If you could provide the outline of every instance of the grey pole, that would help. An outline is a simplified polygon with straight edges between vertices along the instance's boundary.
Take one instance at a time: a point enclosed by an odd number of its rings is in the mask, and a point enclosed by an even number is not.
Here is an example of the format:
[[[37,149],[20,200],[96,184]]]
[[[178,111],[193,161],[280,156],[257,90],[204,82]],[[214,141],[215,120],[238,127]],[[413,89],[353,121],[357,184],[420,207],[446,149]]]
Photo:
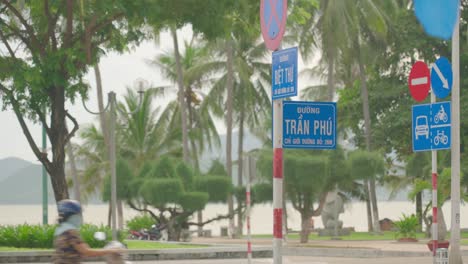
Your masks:
[[[47,173],[46,169],[44,165],[42,165],[42,199],[43,219],[43,225],[48,225],[48,184]],[[42,131],[42,149],[43,153],[46,153],[47,143],[47,139],[46,134],[45,127],[43,124]]]
[[[116,145],[115,132],[117,113],[117,105],[116,96],[115,92],[108,92],[108,103],[103,112],[105,112],[109,109],[110,113],[109,136],[109,160],[111,172],[111,219],[112,239],[117,241],[117,221],[116,217],[117,199],[117,188],[116,165]],[[132,114],[136,112],[140,109],[143,99],[144,89],[144,85],[143,81],[140,81],[140,86],[138,90],[139,96],[139,102],[137,108],[133,112],[124,114]],[[83,99],[82,103],[86,111],[90,113],[98,116],[101,112],[94,112],[88,109]]]
[[[112,240],[117,241],[117,233],[116,214],[117,192],[116,188],[117,184],[116,177],[116,156],[115,135],[116,113],[116,94],[113,92],[109,92],[110,112],[109,140],[110,145],[109,150],[110,148],[109,158],[110,156],[111,180],[111,216],[112,236]]]
[[[452,38],[452,56],[453,78],[452,103],[452,121],[451,134],[452,138],[451,149],[451,210],[452,214],[451,223],[451,238],[450,245],[449,264],[460,264],[462,261],[460,250],[460,92],[459,88],[460,84],[459,51],[459,26],[460,14],[459,14]]]

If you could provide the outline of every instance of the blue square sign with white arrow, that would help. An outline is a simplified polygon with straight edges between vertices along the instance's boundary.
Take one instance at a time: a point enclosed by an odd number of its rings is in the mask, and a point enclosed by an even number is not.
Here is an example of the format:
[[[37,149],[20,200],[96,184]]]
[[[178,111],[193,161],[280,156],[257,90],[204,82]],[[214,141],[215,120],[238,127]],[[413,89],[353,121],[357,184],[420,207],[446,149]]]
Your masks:
[[[450,149],[451,145],[451,106],[450,102],[440,102],[440,103],[416,105],[413,106],[412,111],[412,128],[413,152],[424,151],[446,149]]]
[[[447,97],[450,93],[452,87],[453,81],[453,75],[451,65],[447,58],[441,57],[432,65],[431,74],[431,81],[432,89],[435,94],[437,98],[443,98]]]

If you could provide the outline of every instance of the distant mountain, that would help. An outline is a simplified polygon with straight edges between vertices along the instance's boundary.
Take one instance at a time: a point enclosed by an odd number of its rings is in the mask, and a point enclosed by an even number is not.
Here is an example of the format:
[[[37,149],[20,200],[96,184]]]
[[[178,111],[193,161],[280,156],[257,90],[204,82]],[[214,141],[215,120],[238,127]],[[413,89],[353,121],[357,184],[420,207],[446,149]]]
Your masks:
[[[30,163],[28,165],[18,170],[8,177],[0,182],[0,204],[37,204],[42,202],[42,166]],[[49,179],[48,196],[49,202],[53,203],[55,201],[51,185]],[[0,171],[2,171],[2,167],[0,167]]]
[[[0,162],[0,182],[9,177],[13,175],[13,173],[17,172],[17,171],[33,164],[27,161],[14,157],[8,157],[10,158],[1,159]]]
[[[0,160],[0,204],[40,204],[42,201],[42,166],[16,158],[7,158]],[[226,158],[226,135],[220,135],[221,145],[210,150],[208,148],[201,157],[200,164],[202,170],[207,172],[213,160],[218,159],[224,163]],[[233,133],[232,155],[233,161],[233,183],[237,184],[237,167],[236,162],[238,158],[238,132]],[[254,149],[263,147],[263,143],[251,134],[246,133],[244,139],[244,153]],[[387,201],[389,198],[390,190],[382,186],[378,186],[377,191],[378,201]],[[403,201],[407,201],[407,190],[403,190],[398,192],[392,200]],[[48,197],[50,204],[55,202],[52,188],[49,179]],[[89,199],[89,203],[100,203],[100,195],[95,195]],[[72,190],[69,191],[72,196]]]

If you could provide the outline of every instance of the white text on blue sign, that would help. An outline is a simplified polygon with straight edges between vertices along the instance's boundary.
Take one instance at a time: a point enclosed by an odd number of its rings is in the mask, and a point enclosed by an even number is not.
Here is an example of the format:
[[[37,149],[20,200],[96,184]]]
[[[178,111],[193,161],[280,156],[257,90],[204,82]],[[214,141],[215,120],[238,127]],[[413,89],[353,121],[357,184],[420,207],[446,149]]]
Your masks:
[[[297,94],[297,47],[278,51],[273,53],[272,62],[272,98],[276,99],[294,96],[298,95]]]
[[[328,149],[336,148],[336,103],[303,102],[291,101],[285,101],[283,108],[283,148],[305,148]]]

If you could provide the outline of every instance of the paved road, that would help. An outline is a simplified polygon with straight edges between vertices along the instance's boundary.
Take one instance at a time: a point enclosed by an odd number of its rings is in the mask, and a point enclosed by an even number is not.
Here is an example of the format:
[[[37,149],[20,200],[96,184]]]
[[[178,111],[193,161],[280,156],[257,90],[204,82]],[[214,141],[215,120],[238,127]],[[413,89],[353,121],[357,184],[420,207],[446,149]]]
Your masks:
[[[319,257],[283,257],[283,264],[344,264],[393,264],[400,263],[423,264],[432,264],[432,258],[426,257],[389,258],[341,258]],[[219,259],[217,260],[183,260],[171,261],[144,261],[132,262],[132,264],[153,264],[151,263],[160,264],[216,264],[220,263],[225,264],[247,264],[247,260],[243,259]],[[273,260],[269,259],[254,259],[252,264],[271,264]],[[84,262],[88,264],[105,264],[101,262]],[[468,256],[463,258],[463,263],[468,263]],[[34,263],[27,263],[30,264],[36,264]]]

